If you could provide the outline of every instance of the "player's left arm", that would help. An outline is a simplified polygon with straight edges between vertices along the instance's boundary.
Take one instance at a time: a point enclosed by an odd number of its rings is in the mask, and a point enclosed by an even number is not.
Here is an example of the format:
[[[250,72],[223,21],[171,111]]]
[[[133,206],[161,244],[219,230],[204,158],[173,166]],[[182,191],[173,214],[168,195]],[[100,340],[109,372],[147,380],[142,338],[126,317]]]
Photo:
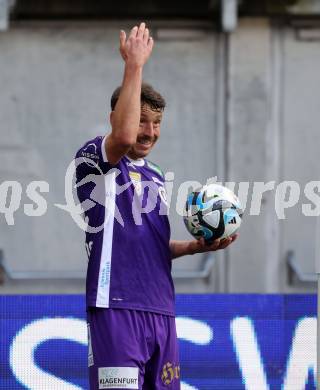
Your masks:
[[[203,238],[196,240],[184,241],[170,240],[170,247],[172,259],[187,255],[194,255],[192,254],[214,251],[227,248],[230,244],[236,240],[239,234],[236,234],[231,237],[220,240],[220,239],[214,240],[212,244],[207,244]]]

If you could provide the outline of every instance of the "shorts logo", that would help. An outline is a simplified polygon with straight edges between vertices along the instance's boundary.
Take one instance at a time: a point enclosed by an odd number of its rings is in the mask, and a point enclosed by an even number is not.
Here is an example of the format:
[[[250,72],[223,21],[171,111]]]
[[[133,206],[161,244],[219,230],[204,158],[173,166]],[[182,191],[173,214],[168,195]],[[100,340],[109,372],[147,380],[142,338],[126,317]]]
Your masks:
[[[171,384],[173,380],[181,378],[180,377],[180,366],[178,365],[173,365],[172,363],[168,362],[163,366],[161,377],[162,382],[166,385],[167,385]]]
[[[138,367],[98,367],[98,373],[99,389],[115,389],[119,388],[124,389],[138,389]]]

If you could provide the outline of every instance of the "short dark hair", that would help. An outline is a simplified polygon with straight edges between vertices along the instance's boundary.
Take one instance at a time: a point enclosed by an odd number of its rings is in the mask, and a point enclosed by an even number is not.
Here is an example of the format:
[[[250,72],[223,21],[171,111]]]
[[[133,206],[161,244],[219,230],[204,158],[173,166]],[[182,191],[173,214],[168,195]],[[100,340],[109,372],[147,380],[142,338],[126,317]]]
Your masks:
[[[150,84],[143,82],[141,88],[141,105],[146,104],[152,108],[150,109],[156,110],[163,111],[166,105],[166,103],[164,99],[159,92],[156,91]],[[111,100],[111,110],[114,111],[115,107],[120,95],[121,90],[121,86],[118,86],[120,87],[116,88],[112,95]]]

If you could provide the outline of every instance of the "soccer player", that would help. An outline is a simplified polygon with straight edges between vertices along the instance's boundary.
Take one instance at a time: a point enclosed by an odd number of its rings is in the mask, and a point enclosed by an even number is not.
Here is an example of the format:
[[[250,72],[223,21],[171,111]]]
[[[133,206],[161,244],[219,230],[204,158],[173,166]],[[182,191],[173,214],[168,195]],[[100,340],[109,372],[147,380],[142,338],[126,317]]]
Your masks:
[[[160,136],[160,127],[165,105],[164,98],[149,85],[142,83],[143,68],[152,53],[154,42],[144,22],[133,28],[127,38],[124,31],[120,31],[120,52],[124,61],[124,74],[122,84],[113,94],[111,101],[111,133],[86,142],[77,154],[77,188],[79,200],[85,207],[85,217],[89,227],[86,233],[86,247],[89,259],[87,275],[87,314],[89,345],[89,373],[90,389],[180,389],[180,370],[174,312],[174,289],[171,273],[171,259],[186,255],[226,248],[236,237],[214,242],[208,246],[203,240],[177,241],[170,240],[170,228],[166,210],[166,201],[163,175],[159,167],[146,159]],[[99,202],[90,207],[93,198]]]

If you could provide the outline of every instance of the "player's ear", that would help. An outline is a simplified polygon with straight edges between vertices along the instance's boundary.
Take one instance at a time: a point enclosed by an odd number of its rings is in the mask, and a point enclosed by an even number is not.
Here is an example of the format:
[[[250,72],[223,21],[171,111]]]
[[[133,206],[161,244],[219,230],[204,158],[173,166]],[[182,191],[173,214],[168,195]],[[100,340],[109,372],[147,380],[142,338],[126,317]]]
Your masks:
[[[109,118],[110,122],[112,128],[113,125],[113,121],[114,111],[111,111],[110,116],[109,114]]]

